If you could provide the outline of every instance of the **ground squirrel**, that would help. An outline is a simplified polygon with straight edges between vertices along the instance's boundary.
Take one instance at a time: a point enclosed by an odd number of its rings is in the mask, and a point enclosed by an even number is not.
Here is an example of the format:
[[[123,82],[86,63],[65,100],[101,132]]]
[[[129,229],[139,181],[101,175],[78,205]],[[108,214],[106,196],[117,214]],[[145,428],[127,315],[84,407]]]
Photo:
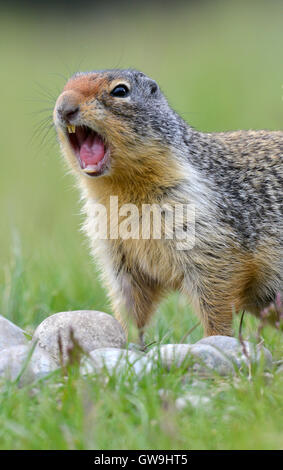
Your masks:
[[[213,133],[200,132],[191,127],[171,108],[156,82],[140,71],[115,69],[78,73],[69,79],[57,101],[54,112],[54,121],[62,151],[79,182],[85,202],[86,221],[85,229],[90,239],[92,250],[101,267],[103,280],[107,287],[116,317],[125,323],[124,312],[128,312],[141,332],[164,295],[171,290],[178,290],[188,295],[194,309],[199,315],[206,335],[232,335],[232,313],[246,310],[257,315],[283,290],[283,232],[282,228],[283,148],[283,131],[244,131]],[[163,235],[167,207],[192,205],[195,209],[193,223],[177,217],[172,231],[173,237],[150,238],[134,237],[109,237],[109,224],[117,224],[109,214],[110,200],[113,195],[117,197],[119,209],[129,203],[140,209],[144,205],[162,205],[161,216]],[[174,233],[178,224],[189,233],[194,230],[194,244],[178,250]],[[97,202],[107,208],[107,237],[97,239]],[[131,220],[137,227],[141,220],[140,213]]]

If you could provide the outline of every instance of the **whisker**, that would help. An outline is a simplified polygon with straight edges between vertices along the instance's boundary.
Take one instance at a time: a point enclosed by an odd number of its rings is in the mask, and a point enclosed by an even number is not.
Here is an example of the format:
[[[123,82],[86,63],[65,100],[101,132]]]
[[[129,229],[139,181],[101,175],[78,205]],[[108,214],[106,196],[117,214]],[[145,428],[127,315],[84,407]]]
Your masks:
[[[25,99],[22,101],[27,102],[38,102],[42,103],[55,104],[55,101],[50,99],[46,100],[48,99],[36,99],[32,98],[34,99]]]
[[[38,92],[42,94],[45,98],[52,99],[55,103],[57,96],[54,96],[52,92],[48,89],[43,87],[40,83],[36,82],[35,81],[35,85],[40,88],[39,89]]]
[[[44,146],[45,148],[51,144],[52,144],[52,148],[55,144],[56,142],[55,138],[54,140],[51,133],[50,135],[50,131],[53,129],[55,131],[53,124],[54,123],[50,124],[41,129],[40,133],[38,135],[38,141],[36,146],[35,146],[37,153],[36,157],[37,156],[39,156],[39,153],[38,153],[43,147]],[[41,136],[41,137],[39,140],[39,136]],[[55,132],[54,135],[55,137]],[[51,139],[52,137],[52,141]]]
[[[34,141],[34,140],[41,136],[44,131],[50,122],[50,126],[53,125],[52,119],[50,115],[46,116],[46,117],[39,121],[28,143],[30,146]]]
[[[48,111],[48,112],[53,111],[53,107],[48,107],[50,108],[44,108],[39,110],[28,112],[30,113],[25,113],[28,115],[36,115],[44,113]]]
[[[67,81],[68,79],[66,76],[60,73],[56,72],[49,72],[48,75],[58,76],[59,77],[64,79],[64,81]]]

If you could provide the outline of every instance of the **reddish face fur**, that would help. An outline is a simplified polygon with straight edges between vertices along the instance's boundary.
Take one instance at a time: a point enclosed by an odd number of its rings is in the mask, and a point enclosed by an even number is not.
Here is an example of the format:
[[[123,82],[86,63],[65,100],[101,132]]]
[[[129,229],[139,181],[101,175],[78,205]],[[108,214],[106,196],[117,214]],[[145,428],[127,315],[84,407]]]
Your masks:
[[[128,83],[125,78],[117,76],[111,77],[94,72],[75,76],[68,81],[57,101],[54,113],[54,122],[57,120],[56,112],[61,105],[66,102],[71,106],[80,106],[79,125],[84,125],[96,130],[99,134],[103,136],[111,152],[110,161],[111,172],[110,176],[119,180],[119,186],[114,193],[124,193],[124,186],[133,181],[133,174],[135,174],[134,184],[144,189],[144,193],[148,195],[150,186],[159,186],[159,181],[163,180],[163,187],[174,185],[179,172],[176,163],[171,157],[168,165],[168,160],[170,152],[169,148],[157,145],[150,135],[141,142],[136,136],[128,122],[111,112],[112,106],[124,108],[124,101],[111,96],[111,91],[119,82]],[[65,154],[74,170],[81,172],[73,153],[69,151],[67,138],[58,125],[57,131],[61,142],[65,150]],[[86,185],[93,186],[93,182],[87,179],[85,175],[81,175]],[[96,181],[94,191],[101,184]]]
[[[101,78],[98,74],[92,74],[88,75],[84,75],[78,76],[69,80],[65,86],[63,91],[74,91],[81,95],[82,100],[88,99],[94,97],[98,97],[106,89],[108,85],[108,81],[105,77]]]

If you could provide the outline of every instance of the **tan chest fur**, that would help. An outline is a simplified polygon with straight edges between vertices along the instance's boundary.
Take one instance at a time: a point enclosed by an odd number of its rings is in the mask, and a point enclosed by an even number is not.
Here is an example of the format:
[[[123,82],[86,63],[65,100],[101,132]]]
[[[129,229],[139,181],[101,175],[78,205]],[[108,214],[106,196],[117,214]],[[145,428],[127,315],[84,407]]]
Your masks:
[[[129,203],[129,192],[126,196],[116,192],[118,202],[118,206],[114,208],[119,210],[119,217],[111,217],[110,202],[110,194],[106,191],[99,191],[86,199],[85,209],[87,217],[85,225],[85,230],[90,240],[93,253],[105,270],[108,261],[119,269],[119,263],[123,263],[124,266],[134,274],[141,275],[145,275],[168,289],[175,289],[180,288],[183,277],[182,261],[183,257],[176,252],[176,248],[174,240],[168,240],[163,238],[164,225],[162,220],[161,239],[156,239],[152,238],[152,224],[149,228],[146,224],[141,225],[142,205],[140,201],[134,201],[135,211],[131,212],[130,209],[133,203]],[[102,204],[106,208],[107,220],[107,235],[106,239],[102,240],[97,237],[97,225],[101,216],[97,211],[97,203]],[[121,230],[125,234],[130,224],[131,229],[128,240],[120,236]],[[142,230],[149,234],[149,239],[142,239]],[[169,206],[170,201],[167,202]]]

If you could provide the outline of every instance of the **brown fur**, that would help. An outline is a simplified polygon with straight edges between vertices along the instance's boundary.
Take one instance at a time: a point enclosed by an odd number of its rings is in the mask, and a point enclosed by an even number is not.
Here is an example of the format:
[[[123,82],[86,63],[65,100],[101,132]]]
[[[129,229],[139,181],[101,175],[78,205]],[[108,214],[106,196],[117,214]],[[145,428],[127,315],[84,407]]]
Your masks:
[[[177,144],[166,141],[167,135],[164,129],[164,142],[160,137],[159,131],[148,126],[147,132],[142,134],[134,130],[136,107],[131,108],[128,102],[110,97],[109,92],[115,84],[130,79],[132,75],[96,73],[75,76],[67,84],[55,107],[54,118],[63,153],[78,179],[86,203],[85,208],[87,218],[85,229],[90,238],[93,253],[100,263],[104,282],[108,290],[115,315],[125,324],[125,314],[131,314],[141,332],[162,298],[168,291],[176,289],[188,295],[203,324],[205,335],[231,334],[232,314],[245,309],[257,315],[282,287],[282,221],[277,214],[280,210],[280,175],[282,179],[282,160],[283,132],[253,131],[243,131],[209,134],[203,134],[188,128],[172,111],[172,128],[176,128],[176,136],[180,139]],[[95,240],[93,226],[95,218],[93,203],[98,202],[108,208],[110,197],[114,195],[118,196],[119,206],[132,202],[139,208],[144,204],[168,204],[193,202],[197,210],[195,247],[188,251],[177,251],[173,241],[123,239],[111,240]],[[90,178],[80,172],[77,161],[68,143],[65,131],[58,123],[56,110],[65,98],[80,105],[80,122],[94,129],[106,138],[111,152],[111,171],[95,179]],[[246,220],[252,221],[255,213],[250,204],[255,203],[255,209],[265,211],[265,215],[254,228],[246,226]],[[123,119],[112,111],[113,106],[127,109],[130,119]],[[274,224],[276,231],[269,233]],[[235,183],[235,195],[232,190]],[[265,198],[260,197],[266,191]]]

